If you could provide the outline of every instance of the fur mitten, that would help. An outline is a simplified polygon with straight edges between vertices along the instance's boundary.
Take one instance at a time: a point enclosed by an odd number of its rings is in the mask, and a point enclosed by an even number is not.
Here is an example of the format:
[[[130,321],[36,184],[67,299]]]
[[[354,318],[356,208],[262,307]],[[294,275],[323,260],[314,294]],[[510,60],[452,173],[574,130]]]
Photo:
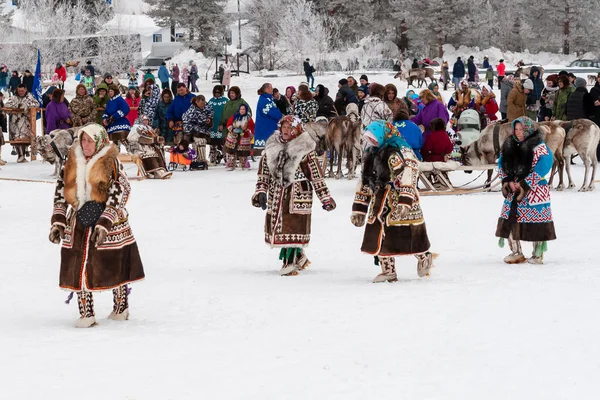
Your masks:
[[[51,242],[55,244],[59,244],[64,237],[64,226],[56,223],[52,225],[51,230],[49,235],[49,239]]]
[[[361,213],[353,212],[351,216],[351,223],[357,227],[362,227],[365,223],[366,215]]]

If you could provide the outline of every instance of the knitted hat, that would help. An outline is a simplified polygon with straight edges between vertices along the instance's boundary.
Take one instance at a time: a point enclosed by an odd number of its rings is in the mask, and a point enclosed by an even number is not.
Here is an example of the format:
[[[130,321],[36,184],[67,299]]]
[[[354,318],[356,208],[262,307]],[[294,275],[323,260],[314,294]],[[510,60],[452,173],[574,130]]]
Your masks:
[[[104,75],[104,79],[111,78],[112,78],[112,74],[108,73],[105,73]]]
[[[586,88],[587,84],[587,81],[583,78],[577,77],[574,83],[576,88]]]
[[[528,79],[524,81],[523,86],[524,89],[532,90],[534,89],[534,85],[532,80]]]
[[[348,84],[348,80],[344,78],[340,79],[338,83],[341,85],[346,85]]]
[[[363,79],[368,82],[368,78],[367,75],[363,74],[364,75],[361,75],[359,80],[363,80]]]

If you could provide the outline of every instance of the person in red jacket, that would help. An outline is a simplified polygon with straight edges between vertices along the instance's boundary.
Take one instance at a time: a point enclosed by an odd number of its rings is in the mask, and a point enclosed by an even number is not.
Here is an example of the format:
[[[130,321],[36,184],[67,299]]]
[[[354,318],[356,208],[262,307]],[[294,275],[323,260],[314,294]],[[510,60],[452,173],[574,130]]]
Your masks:
[[[135,86],[129,86],[125,101],[130,108],[130,112],[127,114],[127,118],[131,125],[133,126],[138,118],[139,113],[138,109],[134,110],[132,108],[139,108],[140,103],[141,101],[140,94],[138,90]]]
[[[504,60],[502,59],[501,58],[498,65],[497,66],[498,84],[498,88],[500,91],[501,87],[501,83],[505,76],[506,65],[504,64]]]
[[[64,90],[64,84],[67,78],[67,73],[66,69],[61,63],[57,63],[57,65],[55,69],[55,73],[57,74],[59,78],[62,83],[58,87],[62,90]]]
[[[446,162],[446,156],[452,153],[453,147],[449,137],[446,131],[446,124],[442,118],[435,118],[430,122],[431,132],[428,136],[421,150],[422,157],[424,162]]]

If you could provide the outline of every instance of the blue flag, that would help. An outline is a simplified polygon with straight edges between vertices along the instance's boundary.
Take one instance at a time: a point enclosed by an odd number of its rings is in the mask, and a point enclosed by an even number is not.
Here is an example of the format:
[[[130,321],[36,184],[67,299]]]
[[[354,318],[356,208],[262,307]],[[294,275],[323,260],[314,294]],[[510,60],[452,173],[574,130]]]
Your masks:
[[[34,77],[33,90],[32,96],[39,102],[41,108],[43,104],[42,95],[42,87],[41,64],[41,56],[38,48],[37,55],[38,55],[36,69]]]

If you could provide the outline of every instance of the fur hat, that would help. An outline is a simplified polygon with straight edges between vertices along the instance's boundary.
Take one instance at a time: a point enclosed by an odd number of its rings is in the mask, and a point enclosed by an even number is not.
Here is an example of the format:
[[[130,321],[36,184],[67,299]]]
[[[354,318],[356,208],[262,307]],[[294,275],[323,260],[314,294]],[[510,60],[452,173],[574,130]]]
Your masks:
[[[83,96],[87,96],[88,92],[86,86],[83,84],[77,84],[75,92],[76,96],[80,96],[79,95],[78,93],[80,88],[81,88],[85,89],[85,95]]]
[[[338,83],[341,85],[346,85],[348,84],[348,80],[345,78],[341,78],[343,79],[340,79]]]
[[[574,83],[576,88],[586,88],[587,84],[587,81],[583,78],[577,77]]]
[[[368,78],[366,74],[362,74],[364,75],[361,75],[359,80],[363,80],[363,79],[368,82]]]
[[[526,79],[523,84],[523,89],[533,90],[534,89],[534,85],[532,80],[530,79]]]
[[[396,98],[398,94],[398,92],[397,87],[393,84],[390,83],[390,84],[385,85],[385,94],[389,93],[390,91],[394,94],[394,98]],[[388,99],[386,95],[385,101],[388,101]]]
[[[119,94],[120,92],[119,88],[116,84],[112,84],[108,86],[108,89],[109,91],[112,90],[116,93],[114,94]]]
[[[382,99],[385,93],[385,88],[383,85],[376,83],[372,83],[369,87],[369,92],[371,97],[376,97]]]
[[[239,87],[237,86],[231,86],[227,93],[229,98],[229,93],[233,91],[236,95],[236,99],[242,98],[241,97],[241,91]]]

